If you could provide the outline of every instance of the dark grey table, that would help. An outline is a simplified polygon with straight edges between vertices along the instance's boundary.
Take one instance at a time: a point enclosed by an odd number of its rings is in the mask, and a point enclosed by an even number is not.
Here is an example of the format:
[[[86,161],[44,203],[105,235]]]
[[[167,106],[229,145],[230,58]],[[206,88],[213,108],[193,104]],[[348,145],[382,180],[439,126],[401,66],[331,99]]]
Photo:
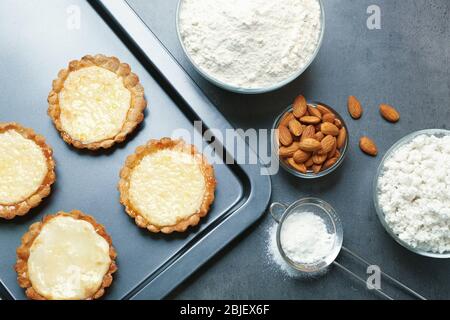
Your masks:
[[[394,142],[408,133],[425,128],[450,128],[450,29],[450,2],[446,0],[418,0],[414,1],[390,0],[325,0],[326,28],[323,46],[316,60],[301,77],[281,90],[264,95],[248,96],[230,93],[213,86],[194,71],[184,56],[176,36],[175,17],[177,0],[129,0],[130,4],[156,34],[232,124],[239,128],[270,128],[275,116],[290,103],[296,94],[301,93],[310,98],[328,103],[346,116],[346,100],[349,94],[359,97],[366,111],[361,121],[347,121],[351,134],[351,147],[344,165],[333,175],[314,182],[299,180],[282,171],[273,178],[273,201],[291,202],[305,196],[313,195],[330,202],[339,212],[345,228],[345,245],[381,266],[382,270],[397,277],[428,298],[450,299],[450,261],[436,260],[415,255],[396,244],[383,229],[378,220],[372,202],[372,180],[381,157]],[[337,269],[331,270],[326,276],[308,281],[287,279],[266,257],[267,228],[273,223],[267,215],[262,221],[247,232],[177,289],[169,298],[184,299],[377,299],[376,295]],[[400,110],[403,119],[395,126],[384,121],[378,116],[378,103],[390,103]],[[379,146],[380,156],[374,159],[361,153],[357,145],[359,137],[364,134],[374,137]],[[381,9],[381,30],[369,30],[366,25],[367,7],[376,3]],[[399,291],[383,283],[384,289],[397,293],[396,297],[405,298]],[[342,258],[363,275],[366,269]]]

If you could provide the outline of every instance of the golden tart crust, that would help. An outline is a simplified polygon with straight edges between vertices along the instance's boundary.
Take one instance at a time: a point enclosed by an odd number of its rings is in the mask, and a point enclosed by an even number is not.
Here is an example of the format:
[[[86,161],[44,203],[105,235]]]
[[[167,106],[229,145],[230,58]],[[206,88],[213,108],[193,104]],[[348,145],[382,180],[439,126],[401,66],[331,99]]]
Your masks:
[[[147,105],[144,95],[144,89],[140,83],[138,76],[131,72],[130,66],[125,63],[121,63],[119,59],[115,57],[108,57],[100,54],[94,56],[88,55],[79,60],[70,61],[68,68],[60,71],[57,78],[53,81],[52,90],[49,94],[48,99],[48,114],[51,118],[56,128],[60,133],[64,141],[80,149],[85,149],[96,150],[101,148],[106,149],[111,147],[116,143],[123,142],[126,138],[144,119],[144,111]],[[111,72],[122,80],[123,87],[130,93],[129,108],[123,120],[122,126],[114,133],[97,141],[81,141],[84,139],[75,138],[64,128],[64,124],[62,120],[62,107],[61,94],[65,89],[65,84],[66,80],[78,72],[86,71],[89,69],[96,69],[100,68]],[[89,99],[84,96],[83,99]]]
[[[17,249],[17,261],[15,265],[15,270],[18,276],[17,279],[20,286],[26,290],[25,292],[28,298],[35,300],[49,300],[40,294],[34,288],[29,276],[28,269],[28,263],[32,246],[35,240],[40,234],[44,226],[55,218],[62,217],[69,217],[77,220],[81,220],[90,223],[93,227],[96,233],[104,239],[109,244],[109,257],[111,261],[109,268],[103,278],[100,288],[93,294],[87,297],[85,300],[91,300],[98,299],[104,295],[106,289],[112,284],[113,278],[112,274],[117,271],[117,266],[115,260],[117,255],[112,243],[111,237],[107,233],[104,226],[96,222],[94,218],[78,210],[74,210],[69,213],[63,212],[61,211],[54,215],[45,216],[41,222],[37,222],[31,225],[28,232],[22,237],[21,244]]]
[[[0,217],[9,220],[14,218],[17,216],[22,216],[29,212],[33,208],[39,205],[51,192],[51,186],[55,181],[56,177],[55,172],[55,162],[53,158],[53,151],[51,147],[47,145],[44,137],[35,133],[32,129],[24,127],[17,123],[12,122],[10,123],[0,123],[0,135],[9,131],[13,131],[19,134],[24,138],[32,141],[38,146],[44,155],[47,167],[47,172],[36,191],[25,199],[12,203],[0,203]]]
[[[183,140],[173,140],[169,138],[163,138],[160,140],[151,140],[145,145],[137,148],[135,154],[129,156],[126,161],[120,173],[120,181],[118,187],[120,194],[120,201],[125,207],[125,209],[129,216],[135,219],[135,223],[142,228],[146,228],[151,232],[156,233],[161,232],[167,234],[174,232],[184,232],[188,227],[197,225],[202,217],[206,216],[214,199],[214,195],[216,184],[213,167],[209,164],[204,156],[198,153],[195,146],[186,144]],[[160,153],[165,151],[181,153],[188,156],[197,164],[204,181],[204,187],[202,196],[197,210],[191,214],[184,214],[182,218],[176,217],[176,222],[170,225],[157,223],[152,221],[133,204],[132,194],[130,188],[134,170],[138,167],[143,159],[150,156]],[[171,191],[169,186],[169,192]]]

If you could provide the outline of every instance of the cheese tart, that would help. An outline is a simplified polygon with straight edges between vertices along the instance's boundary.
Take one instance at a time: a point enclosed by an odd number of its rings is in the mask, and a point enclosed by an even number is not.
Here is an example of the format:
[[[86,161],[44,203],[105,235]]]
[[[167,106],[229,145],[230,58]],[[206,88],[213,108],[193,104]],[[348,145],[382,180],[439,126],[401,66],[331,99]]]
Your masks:
[[[135,154],[128,157],[120,175],[119,189],[121,202],[125,207],[126,212],[133,218],[138,226],[155,233],[161,232],[167,234],[175,231],[184,232],[188,227],[197,225],[202,217],[206,216],[214,199],[214,194],[216,183],[213,167],[209,164],[203,155],[199,154],[194,146],[186,144],[183,140],[172,140],[167,137],[160,140],[151,140],[145,145],[137,148]]]
[[[101,148],[109,148],[116,143],[124,141],[144,118],[144,110],[147,104],[144,95],[144,90],[137,75],[132,73],[129,65],[121,62],[115,57],[107,57],[103,55],[92,56],[88,55],[77,61],[70,62],[68,68],[60,71],[57,78],[53,83],[48,99],[49,106],[48,113],[57,129],[65,141],[77,148],[95,150]]]
[[[51,186],[55,181],[55,164],[52,149],[45,143],[45,138],[35,133],[32,129],[26,128],[16,123],[0,123],[0,218],[7,219],[12,219],[17,216],[21,216],[27,213],[33,208],[40,204],[42,200],[50,194],[51,190]]]
[[[100,298],[113,281],[112,275],[117,269],[115,261],[116,253],[110,237],[106,232],[104,226],[96,222],[94,218],[76,210],[69,213],[62,212],[47,216],[40,222],[33,224],[22,238],[22,242],[17,251],[17,261],[15,268],[18,275],[18,284],[26,290],[26,295],[32,300],[90,300]]]

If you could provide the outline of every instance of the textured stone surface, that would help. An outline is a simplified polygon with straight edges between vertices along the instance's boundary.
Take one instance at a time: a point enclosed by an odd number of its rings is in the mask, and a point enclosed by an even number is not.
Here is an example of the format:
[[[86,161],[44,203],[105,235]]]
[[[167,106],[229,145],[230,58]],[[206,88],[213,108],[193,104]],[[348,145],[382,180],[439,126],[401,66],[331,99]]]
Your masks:
[[[383,229],[376,217],[372,202],[372,180],[383,155],[394,142],[408,133],[425,128],[449,128],[450,115],[450,45],[450,4],[448,0],[419,1],[385,0],[375,1],[381,7],[382,29],[371,31],[366,28],[367,9],[374,1],[339,0],[325,1],[326,29],[323,46],[316,60],[300,78],[284,88],[273,93],[255,96],[247,96],[226,92],[210,84],[194,71],[184,56],[176,35],[175,17],[177,0],[129,0],[130,3],[233,125],[242,128],[269,128],[277,114],[289,104],[297,93],[302,93],[308,98],[325,102],[337,109],[346,117],[351,134],[351,147],[344,165],[334,174],[321,180],[310,182],[299,180],[282,171],[273,178],[273,200],[289,202],[308,195],[318,196],[331,203],[338,211],[344,224],[346,246],[380,265],[382,269],[400,279],[429,298],[449,298],[450,280],[448,273],[450,262],[435,260],[414,255],[396,244]],[[305,281],[287,279],[266,259],[265,246],[268,227],[272,222],[268,215],[177,289],[169,298],[220,299],[230,298],[249,299],[263,298],[274,299],[338,299],[342,298],[373,299],[378,296],[339,270],[334,269],[322,278]],[[346,112],[346,101],[348,95],[357,95],[366,111],[361,121],[351,121]],[[359,136],[364,134],[374,138],[380,148],[380,156],[374,159],[361,153],[357,144]],[[394,125],[382,120],[378,113],[378,105],[383,102],[396,106],[402,115],[401,121]],[[357,264],[351,264],[360,274],[366,270]],[[342,256],[341,261],[348,263],[352,261]],[[385,283],[385,290],[392,289]],[[402,294],[395,297],[408,297]]]

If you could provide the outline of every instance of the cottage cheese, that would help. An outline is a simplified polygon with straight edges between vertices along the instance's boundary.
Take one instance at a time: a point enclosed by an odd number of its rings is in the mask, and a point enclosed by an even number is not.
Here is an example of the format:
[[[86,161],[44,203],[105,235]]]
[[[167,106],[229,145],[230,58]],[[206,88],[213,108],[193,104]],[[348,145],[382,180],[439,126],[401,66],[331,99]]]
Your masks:
[[[219,81],[236,87],[253,89],[269,87],[289,78],[309,63],[318,45],[321,31],[321,9],[318,0],[183,0],[180,7],[179,18],[179,26],[181,38],[186,49],[195,64],[204,72]]]
[[[385,162],[384,171],[378,182],[379,202],[384,213],[386,221],[392,230],[405,242],[415,248],[436,253],[450,252],[450,136],[440,137],[425,135],[419,135],[410,142],[402,146]]]

